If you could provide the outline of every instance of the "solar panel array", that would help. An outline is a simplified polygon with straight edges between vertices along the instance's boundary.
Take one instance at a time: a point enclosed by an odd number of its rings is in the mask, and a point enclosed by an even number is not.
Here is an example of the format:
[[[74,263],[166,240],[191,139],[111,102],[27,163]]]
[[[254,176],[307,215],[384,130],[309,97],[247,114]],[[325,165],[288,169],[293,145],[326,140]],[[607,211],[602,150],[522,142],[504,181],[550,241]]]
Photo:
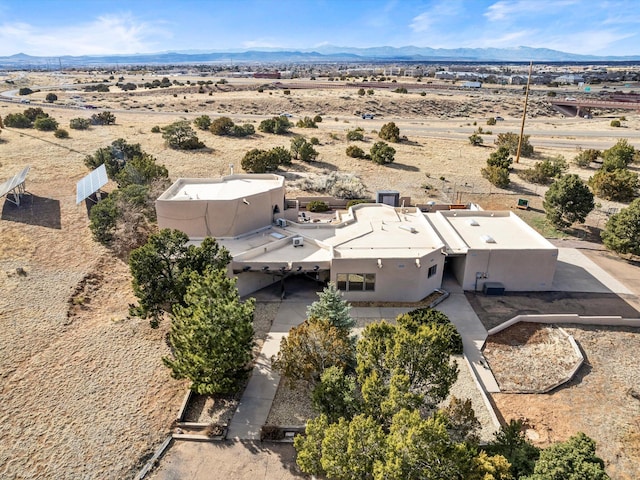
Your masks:
[[[96,192],[108,182],[108,179],[105,166],[106,165],[102,164],[86,176],[77,182],[77,190],[76,203],[78,204]]]
[[[0,198],[6,195],[11,192],[15,189],[20,187],[24,184],[25,180],[31,166],[27,166],[20,172],[5,182],[0,186]],[[17,192],[21,194],[21,191]],[[18,189],[23,190],[24,189]]]

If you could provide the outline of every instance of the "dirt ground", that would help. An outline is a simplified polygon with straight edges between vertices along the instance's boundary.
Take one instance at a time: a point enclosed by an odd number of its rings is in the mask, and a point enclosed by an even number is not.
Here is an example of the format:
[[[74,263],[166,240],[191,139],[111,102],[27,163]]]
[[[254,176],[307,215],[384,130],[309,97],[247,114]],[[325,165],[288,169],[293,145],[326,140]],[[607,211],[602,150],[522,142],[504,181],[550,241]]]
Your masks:
[[[171,379],[160,358],[169,353],[165,340],[167,325],[152,331],[146,321],[127,318],[127,307],[133,300],[127,266],[92,240],[85,205],[75,206],[75,185],[88,171],[82,159],[119,138],[138,144],[168,168],[170,177],[214,177],[229,173],[230,163],[240,173],[240,161],[248,149],[289,146],[292,135],[278,136],[259,133],[247,139],[224,138],[198,132],[209,149],[200,153],[169,150],[160,135],[151,133],[151,127],[203,115],[229,114],[238,122],[258,124],[265,115],[291,111],[294,122],[305,115],[324,115],[318,129],[292,128],[293,133],[319,137],[319,161],[313,164],[294,163],[292,169],[297,176],[332,170],[359,174],[371,195],[378,189],[396,188],[418,203],[477,198],[494,207],[512,208],[519,195],[539,201],[544,189],[525,184],[513,173],[513,189],[498,192],[479,176],[497,132],[518,131],[522,97],[518,91],[506,88],[479,92],[442,91],[404,95],[380,90],[372,97],[361,98],[351,89],[293,91],[288,97],[280,90],[262,92],[225,86],[201,95],[192,89],[100,94],[60,89],[58,104],[83,102],[113,109],[117,124],[80,131],[67,129],[71,118],[91,116],[91,111],[43,106],[71,134],[69,139],[56,139],[51,132],[3,128],[0,134],[0,182],[29,164],[31,168],[26,185],[28,192],[20,209],[5,201],[0,215],[0,373],[0,441],[10,447],[0,450],[0,478],[131,478],[167,435],[187,385]],[[640,125],[638,114],[626,112],[625,130],[608,127],[613,114],[604,111],[590,122],[551,115],[543,91],[533,94],[527,130],[540,157],[561,154],[571,159],[579,148],[605,148],[627,134],[634,134]],[[377,140],[377,131],[385,122],[394,120],[408,140],[396,145],[396,162],[387,168],[345,156],[347,130],[360,126],[365,129],[365,151]],[[21,73],[6,78],[16,80],[16,87],[74,83],[92,78]],[[486,147],[472,147],[466,138],[479,126],[494,132],[484,135]],[[25,106],[0,101],[0,116],[23,111]],[[352,114],[357,110],[377,113],[376,120],[365,120]],[[502,115],[506,120],[493,127],[486,126],[487,116]],[[237,468],[247,472],[254,466],[244,455]],[[516,170],[533,165],[537,159],[522,159]],[[593,170],[570,168],[586,179]],[[32,98],[34,104],[47,93],[43,90]],[[592,216],[589,221],[597,229],[600,217]],[[594,299],[593,309],[607,299]],[[272,465],[274,457],[267,452],[267,464]],[[575,306],[585,305],[583,299],[575,299]],[[636,136],[630,142],[639,146]]]
[[[612,479],[629,480],[640,477],[640,404],[638,392],[640,373],[637,363],[637,352],[640,347],[640,328],[561,325],[564,330],[575,338],[585,357],[585,362],[572,381],[547,394],[493,394],[492,399],[502,420],[524,419],[531,439],[540,446],[564,440],[581,430],[597,441],[599,455],[605,460],[607,471]],[[467,298],[485,326],[491,328],[519,314],[562,313],[575,313],[583,315],[619,315],[629,318],[640,318],[638,299],[640,277],[633,262],[624,261],[602,250],[600,246],[585,242],[569,240],[562,245],[577,248],[626,285],[635,295],[620,296],[613,294],[551,292],[547,293],[509,294],[499,297],[488,297],[467,292]]]

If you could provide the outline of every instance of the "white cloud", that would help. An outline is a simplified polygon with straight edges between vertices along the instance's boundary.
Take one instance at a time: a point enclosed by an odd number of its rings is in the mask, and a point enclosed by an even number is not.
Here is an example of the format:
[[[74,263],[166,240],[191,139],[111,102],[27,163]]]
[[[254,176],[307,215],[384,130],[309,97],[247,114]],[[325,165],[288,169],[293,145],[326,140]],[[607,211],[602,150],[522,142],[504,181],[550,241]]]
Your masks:
[[[441,0],[433,5],[429,9],[413,18],[410,27],[414,32],[422,32],[430,30],[434,24],[445,21],[445,17],[454,17],[464,12],[464,11],[461,1],[447,0]]]
[[[273,40],[267,39],[256,39],[254,40],[249,40],[242,42],[242,47],[245,48],[286,48],[280,44]]]
[[[42,56],[120,54],[142,53],[153,51],[155,43],[152,38],[159,37],[167,38],[171,35],[157,26],[138,21],[129,14],[120,15],[104,15],[88,23],[47,29],[36,27],[26,23],[7,23],[0,25],[0,54],[9,55],[21,52],[28,54]]]
[[[551,15],[555,15],[560,14],[567,7],[573,6],[581,2],[577,0],[501,0],[489,6],[483,15],[490,21],[509,21],[527,15],[534,14],[534,16]]]

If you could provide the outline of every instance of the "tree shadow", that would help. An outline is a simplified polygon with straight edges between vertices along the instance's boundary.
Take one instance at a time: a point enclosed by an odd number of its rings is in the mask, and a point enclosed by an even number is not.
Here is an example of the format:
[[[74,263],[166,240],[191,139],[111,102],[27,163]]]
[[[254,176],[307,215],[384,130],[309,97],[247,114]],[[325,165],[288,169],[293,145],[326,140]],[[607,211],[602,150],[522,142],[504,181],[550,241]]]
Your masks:
[[[419,168],[412,165],[407,165],[399,163],[394,162],[392,163],[386,164],[386,167],[392,169],[405,171],[414,172],[419,172],[420,170]]]
[[[8,201],[5,201],[0,219],[4,220],[55,229],[61,229],[61,220],[60,201],[53,199],[39,196],[28,193],[24,193],[21,197],[20,207]]]

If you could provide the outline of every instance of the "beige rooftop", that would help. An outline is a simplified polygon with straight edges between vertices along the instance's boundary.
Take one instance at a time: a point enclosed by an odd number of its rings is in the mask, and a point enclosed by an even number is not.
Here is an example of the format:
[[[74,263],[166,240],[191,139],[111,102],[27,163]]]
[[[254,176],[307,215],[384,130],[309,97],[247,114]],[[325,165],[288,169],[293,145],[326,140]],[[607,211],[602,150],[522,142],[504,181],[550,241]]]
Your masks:
[[[232,175],[218,179],[206,179],[180,178],[165,192],[160,196],[158,200],[172,200],[176,201],[193,200],[226,200],[241,199],[261,193],[267,190],[282,188],[284,184],[284,177],[272,174],[254,175]]]

